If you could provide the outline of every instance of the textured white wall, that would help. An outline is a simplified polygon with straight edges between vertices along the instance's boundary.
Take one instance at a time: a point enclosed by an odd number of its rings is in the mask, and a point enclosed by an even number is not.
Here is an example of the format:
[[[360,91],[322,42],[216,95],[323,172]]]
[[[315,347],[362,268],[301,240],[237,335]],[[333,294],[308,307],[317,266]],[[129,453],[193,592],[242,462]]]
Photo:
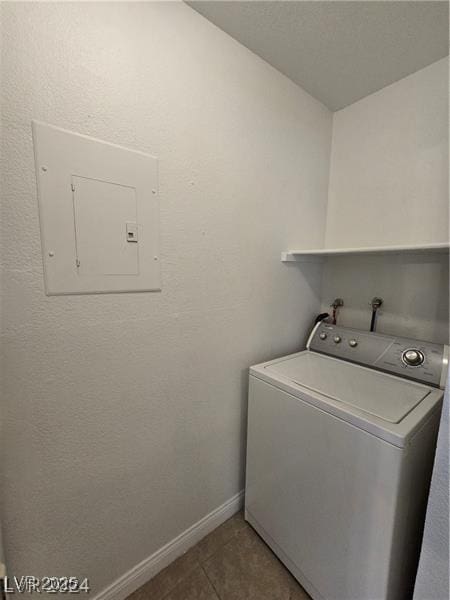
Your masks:
[[[443,343],[449,343],[449,261],[446,255],[427,255],[413,254],[408,256],[352,257],[338,257],[328,260],[323,269],[322,298],[322,311],[330,312],[330,305],[334,298],[343,297],[345,306],[339,310],[339,324],[368,330],[370,326],[371,312],[370,300],[375,296],[383,297],[384,303],[378,313],[377,332],[391,334]]]
[[[377,92],[334,114],[328,214],[325,244],[330,247],[343,247],[448,241],[448,59],[443,59]],[[374,295],[380,296],[386,301],[379,313],[378,331],[444,343],[448,343],[449,329],[449,285],[448,256],[417,255],[404,256],[356,257],[339,257],[329,260],[323,270],[322,309],[329,310],[329,304],[336,297],[343,297],[345,305],[340,314],[340,324],[366,329],[370,326],[371,309],[369,303]]]
[[[333,119],[333,134],[326,236],[326,245],[330,247],[344,247],[448,241],[448,59],[445,58],[335,113]]]
[[[3,127],[3,330],[2,334],[4,411],[2,499],[5,543],[10,573],[87,575],[97,592],[242,488],[247,368],[253,363],[295,350],[302,342],[319,307],[320,267],[309,265],[301,269],[282,266],[278,259],[283,248],[323,244],[331,137],[331,113],[279,73],[182,3],[2,3],[3,21],[2,105]],[[30,122],[34,118],[159,156],[160,180],[163,293],[59,297],[44,297]]]

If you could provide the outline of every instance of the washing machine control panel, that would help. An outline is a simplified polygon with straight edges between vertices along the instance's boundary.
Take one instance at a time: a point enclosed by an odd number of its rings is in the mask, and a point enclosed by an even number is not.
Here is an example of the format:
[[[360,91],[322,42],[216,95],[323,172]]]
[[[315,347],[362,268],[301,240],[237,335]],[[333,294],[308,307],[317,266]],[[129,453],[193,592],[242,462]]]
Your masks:
[[[449,352],[448,346],[429,342],[381,334],[338,326],[322,322],[315,327],[308,342],[308,349],[390,373],[439,387],[445,387],[448,366]]]

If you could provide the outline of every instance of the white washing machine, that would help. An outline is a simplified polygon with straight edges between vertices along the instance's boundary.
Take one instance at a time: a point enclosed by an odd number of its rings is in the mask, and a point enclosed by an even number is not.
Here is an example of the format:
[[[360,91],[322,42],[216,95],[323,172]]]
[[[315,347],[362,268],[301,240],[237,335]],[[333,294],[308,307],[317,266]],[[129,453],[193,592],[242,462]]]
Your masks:
[[[315,600],[401,600],[411,597],[417,564],[443,394],[449,347],[431,343],[371,333],[320,323],[312,331],[306,351],[255,366],[250,369],[245,517]]]

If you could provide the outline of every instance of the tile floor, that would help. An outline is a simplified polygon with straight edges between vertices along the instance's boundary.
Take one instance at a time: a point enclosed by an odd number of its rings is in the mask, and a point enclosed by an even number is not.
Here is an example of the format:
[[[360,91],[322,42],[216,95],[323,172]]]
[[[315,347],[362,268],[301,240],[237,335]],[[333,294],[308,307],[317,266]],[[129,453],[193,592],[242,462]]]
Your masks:
[[[238,513],[207,536],[185,554],[128,597],[128,600],[310,600],[310,596],[306,593],[262,540],[244,520],[242,513]]]

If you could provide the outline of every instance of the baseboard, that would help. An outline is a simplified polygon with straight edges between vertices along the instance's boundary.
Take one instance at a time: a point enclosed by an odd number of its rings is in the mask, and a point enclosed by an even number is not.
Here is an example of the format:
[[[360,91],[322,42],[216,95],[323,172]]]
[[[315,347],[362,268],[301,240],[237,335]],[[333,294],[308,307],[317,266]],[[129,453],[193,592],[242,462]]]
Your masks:
[[[244,491],[241,491],[201,519],[174,539],[120,577],[94,597],[94,600],[123,600],[130,594],[184,553],[209,533],[241,509],[243,505]]]

